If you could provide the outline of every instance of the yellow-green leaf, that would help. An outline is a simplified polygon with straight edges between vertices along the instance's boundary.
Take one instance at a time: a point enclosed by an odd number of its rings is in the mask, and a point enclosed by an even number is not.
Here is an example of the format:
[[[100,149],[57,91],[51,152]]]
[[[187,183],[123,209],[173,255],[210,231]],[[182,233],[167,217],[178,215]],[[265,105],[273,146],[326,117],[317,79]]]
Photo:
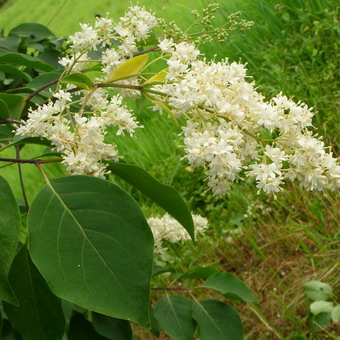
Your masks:
[[[167,105],[163,102],[155,99],[149,96],[144,93],[144,94],[148,100],[149,99],[152,102],[157,105],[169,115],[174,121],[177,126],[179,125],[177,119],[174,114]]]
[[[124,63],[118,66],[110,75],[107,80],[107,82],[111,82],[120,79],[129,78],[127,77],[135,75],[137,74],[143,69],[147,62],[149,57],[147,54],[143,54],[135,57],[128,60]]]
[[[168,73],[168,68],[165,68],[157,73],[146,81],[143,85],[143,86],[148,84],[157,83],[161,83],[165,81],[165,78]]]

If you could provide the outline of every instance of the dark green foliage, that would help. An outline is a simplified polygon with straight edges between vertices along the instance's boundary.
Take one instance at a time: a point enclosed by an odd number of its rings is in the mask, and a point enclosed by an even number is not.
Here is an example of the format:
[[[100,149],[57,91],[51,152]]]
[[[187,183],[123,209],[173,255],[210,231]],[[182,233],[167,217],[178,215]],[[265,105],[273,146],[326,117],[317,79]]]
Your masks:
[[[16,252],[21,225],[21,218],[18,205],[9,185],[5,179],[0,176],[0,255],[0,299],[13,304],[17,305],[18,303],[17,299],[9,281],[8,280],[8,276],[13,259],[16,253]]]
[[[153,241],[152,234],[138,205],[130,196],[116,185],[93,177],[81,176],[71,176],[54,180],[40,192],[32,204],[28,217],[29,241],[29,250],[34,262],[49,283],[51,290],[58,296],[88,309],[114,317],[133,320],[145,326],[149,325],[149,287],[152,269],[153,249]]]
[[[65,327],[64,316],[61,307],[61,302],[56,296],[52,294],[45,281],[32,262],[25,247],[23,247],[14,260],[9,276],[11,284],[19,302],[19,307],[4,303],[4,309],[13,327],[18,333],[22,335],[24,340],[60,340],[64,332],[64,325]]]

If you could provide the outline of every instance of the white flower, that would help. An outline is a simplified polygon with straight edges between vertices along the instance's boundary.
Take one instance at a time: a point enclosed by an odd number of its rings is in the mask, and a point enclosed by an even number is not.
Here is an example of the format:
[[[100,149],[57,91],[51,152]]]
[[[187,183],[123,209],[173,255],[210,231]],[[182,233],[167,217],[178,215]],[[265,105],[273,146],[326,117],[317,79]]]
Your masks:
[[[82,31],[75,33],[75,35],[74,36],[70,36],[70,40],[72,41],[72,48],[77,52],[81,52],[91,50],[95,50],[100,42],[101,40],[97,33],[97,31],[92,27],[86,24],[80,24]]]
[[[162,217],[151,217],[147,220],[153,234],[155,243],[155,252],[160,253],[166,251],[162,244],[163,240],[166,240],[173,243],[190,240],[190,237],[188,233],[180,223],[169,215],[166,214]],[[192,215],[194,223],[195,235],[203,234],[208,227],[208,220],[199,215]]]
[[[160,41],[158,45],[163,53],[170,53],[174,52],[174,48],[173,47],[174,43],[172,39],[162,39],[164,40]]]
[[[283,152],[280,148],[276,148],[269,145],[266,145],[264,154],[268,157],[274,162],[276,163],[280,163],[283,161],[287,160],[287,157],[284,151]]]

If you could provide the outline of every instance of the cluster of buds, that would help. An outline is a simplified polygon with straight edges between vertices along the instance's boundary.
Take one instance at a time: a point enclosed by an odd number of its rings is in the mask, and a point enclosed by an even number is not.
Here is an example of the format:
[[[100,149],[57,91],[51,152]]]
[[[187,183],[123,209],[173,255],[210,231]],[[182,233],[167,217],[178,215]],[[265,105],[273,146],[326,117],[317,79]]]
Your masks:
[[[258,190],[276,195],[287,180],[298,180],[303,188],[311,190],[337,189],[340,184],[340,167],[329,149],[317,135],[313,134],[312,118],[315,113],[303,102],[295,102],[281,94],[269,100],[265,99],[247,75],[245,65],[224,59],[218,62],[206,60],[197,46],[211,38],[217,39],[229,30],[249,28],[250,22],[238,21],[239,14],[230,16],[226,25],[211,31],[210,35],[204,30],[200,32],[183,32],[176,26],[172,35],[162,20],[139,6],[134,6],[116,23],[107,18],[98,18],[93,26],[81,24],[82,30],[70,37],[70,54],[59,60],[66,70],[62,78],[78,71],[86,75],[86,66],[99,62],[102,76],[95,79],[93,89],[76,88],[72,85],[59,82],[57,91],[48,103],[30,111],[27,120],[17,130],[17,134],[24,136],[37,136],[49,139],[59,152],[63,153],[64,163],[71,174],[84,174],[102,177],[106,174],[105,160],[119,160],[115,145],[106,144],[105,137],[109,125],[117,126],[117,134],[126,133],[133,134],[138,125],[136,117],[124,102],[126,97],[144,96],[154,104],[156,110],[164,111],[174,118],[183,117],[187,120],[183,130],[186,158],[193,167],[203,167],[207,176],[208,186],[217,195],[226,194],[232,182],[244,177],[254,177]],[[192,27],[198,24],[210,29],[218,5],[211,5],[202,15],[195,13],[196,20]],[[156,26],[161,32],[152,48],[145,48],[143,44]],[[156,73],[145,72],[149,65],[165,61],[168,67]],[[93,51],[100,55],[100,61],[90,59]],[[148,53],[155,53],[156,57],[147,65]]]

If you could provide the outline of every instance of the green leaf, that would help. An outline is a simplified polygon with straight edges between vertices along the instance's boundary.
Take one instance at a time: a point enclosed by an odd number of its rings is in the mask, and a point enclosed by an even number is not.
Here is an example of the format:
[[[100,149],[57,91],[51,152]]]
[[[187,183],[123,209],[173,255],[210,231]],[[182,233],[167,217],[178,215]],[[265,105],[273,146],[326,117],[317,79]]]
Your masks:
[[[102,66],[102,64],[96,64],[92,66],[83,70],[84,74],[93,81],[94,81],[99,78],[103,75],[101,70]],[[84,66],[85,68],[85,65]]]
[[[207,278],[219,272],[215,267],[209,266],[204,267],[200,266],[193,266],[195,267],[191,267],[189,270],[178,277],[177,280],[180,279],[192,279],[203,278]]]
[[[144,67],[146,65],[150,55],[144,54],[132,58],[127,60],[127,61],[115,68],[108,78],[106,82],[112,82],[116,80],[127,78],[134,75],[138,74]]]
[[[165,68],[157,73],[142,84],[142,86],[155,83],[163,83],[165,80],[166,76],[168,73],[168,68]]]
[[[11,325],[8,319],[4,319],[3,322],[3,327],[2,334],[0,333],[0,339],[3,340],[22,340],[22,337],[16,332],[14,330],[11,326]],[[1,336],[2,335],[2,338]]]
[[[313,331],[317,331],[327,326],[331,323],[332,319],[331,318],[331,314],[329,313],[324,313],[324,312],[318,314],[312,318],[312,325],[311,330]]]
[[[183,296],[166,296],[158,301],[155,307],[154,312],[155,317],[166,334],[177,340],[189,340],[193,339],[194,334],[196,327],[195,322],[192,317],[192,308],[193,302],[187,298]]]
[[[62,71],[60,70],[54,70],[54,71],[46,73],[45,73],[34,78],[27,86],[27,87],[35,90],[39,88],[48,83],[58,79],[62,73]]]
[[[5,179],[0,176],[0,250],[0,299],[13,304],[17,305],[18,301],[8,280],[8,276],[12,262],[15,256],[21,227],[21,218],[19,208],[17,202],[9,185]]]
[[[322,313],[331,313],[333,309],[333,304],[332,302],[320,300],[321,301],[314,301],[310,306],[310,310],[313,315],[316,315]]]
[[[20,119],[21,114],[23,109],[25,105],[25,97],[19,95],[13,94],[8,94],[0,93],[0,99],[4,101],[6,104],[8,108],[9,113],[9,117],[15,119]]]
[[[68,334],[68,340],[107,340],[107,338],[102,336],[96,332],[93,326],[89,321],[85,319],[84,315],[77,312],[74,312],[74,313],[70,321],[70,324]]]
[[[1,313],[0,311],[0,339],[2,339],[2,331],[3,323]]]
[[[61,83],[72,84],[80,88],[87,90],[93,89],[94,85],[91,79],[84,74],[80,73],[74,73],[68,76],[67,76],[60,81]]]
[[[0,48],[1,48],[16,52],[21,42],[21,38],[15,35],[9,35],[5,38],[0,38]]]
[[[36,41],[51,37],[55,36],[54,35],[47,27],[37,23],[25,23],[17,26],[11,30],[10,30],[9,34],[13,34],[21,36],[30,37],[31,39]]]
[[[5,64],[0,64],[0,71],[4,72],[8,74],[11,74],[15,76],[28,82],[31,81],[31,77],[26,73],[13,66]]]
[[[5,101],[1,99],[0,100],[0,118],[9,118],[9,110],[7,105]]]
[[[327,284],[320,281],[313,280],[306,283],[303,286],[305,293],[308,297],[315,301],[322,300],[326,300],[333,295],[332,287]]]
[[[167,272],[172,272],[173,270],[162,266],[156,265],[154,265],[152,275],[153,277]]]
[[[203,301],[198,301],[193,304],[193,310],[192,315],[197,323],[200,340],[243,340],[243,328],[241,320],[236,310],[226,303],[216,300],[205,300]]]
[[[10,273],[10,281],[17,296],[19,301],[19,307],[15,307],[6,303],[4,305],[4,309],[14,329],[20,333],[25,340],[60,340],[63,336],[65,324],[60,300],[52,294],[43,278],[34,265],[29,257],[26,247],[23,247],[14,260]]]
[[[54,180],[40,192],[33,202],[28,215],[29,249],[32,259],[49,284],[52,291],[58,296],[90,310],[113,317],[135,321],[144,326],[149,326],[149,317],[148,308],[153,258],[153,239],[151,231],[138,205],[131,196],[114,184],[97,178],[84,176],[70,176]]]
[[[340,304],[338,304],[332,309],[331,313],[331,317],[333,322],[335,323],[339,323],[340,321]]]
[[[18,145],[25,144],[35,144],[49,146],[51,145],[51,142],[48,140],[43,138],[37,137],[23,137],[19,135],[15,135],[11,144],[11,145],[15,145],[20,144]]]
[[[61,70],[63,68],[62,67],[59,63],[59,59],[65,56],[58,51],[54,49],[45,47],[46,46],[42,46],[43,48],[42,52],[38,55],[38,58],[44,62],[52,66]]]
[[[220,293],[226,297],[232,299],[239,300],[247,302],[258,302],[256,298],[250,290],[246,286],[243,281],[242,281],[233,275],[229,273],[218,273],[208,278],[202,286],[206,288],[210,288]]]
[[[22,65],[33,68],[43,71],[50,71],[54,69],[52,66],[47,64],[43,62],[37,58],[21,53],[19,53],[11,52],[5,49],[1,48],[0,49],[0,63],[6,63]]]
[[[179,126],[177,119],[174,114],[170,109],[164,102],[157,100],[150,96],[145,93],[144,92],[144,96],[152,102],[158,106],[168,114],[173,120],[176,125]]]
[[[150,304],[150,310],[149,310],[151,326],[150,333],[154,335],[155,337],[159,338],[160,334],[160,327],[158,322],[154,315],[154,310]]]
[[[155,179],[143,169],[137,166],[122,163],[108,162],[108,169],[114,174],[118,176],[139,190],[148,197],[165,210],[177,220],[188,232],[192,239],[194,239],[194,226],[191,214],[186,204],[180,194],[172,187],[162,184]]]
[[[92,320],[93,326],[97,333],[109,339],[116,340],[132,340],[132,332],[130,324],[127,320],[113,318],[103,315],[96,313],[92,313]]]

